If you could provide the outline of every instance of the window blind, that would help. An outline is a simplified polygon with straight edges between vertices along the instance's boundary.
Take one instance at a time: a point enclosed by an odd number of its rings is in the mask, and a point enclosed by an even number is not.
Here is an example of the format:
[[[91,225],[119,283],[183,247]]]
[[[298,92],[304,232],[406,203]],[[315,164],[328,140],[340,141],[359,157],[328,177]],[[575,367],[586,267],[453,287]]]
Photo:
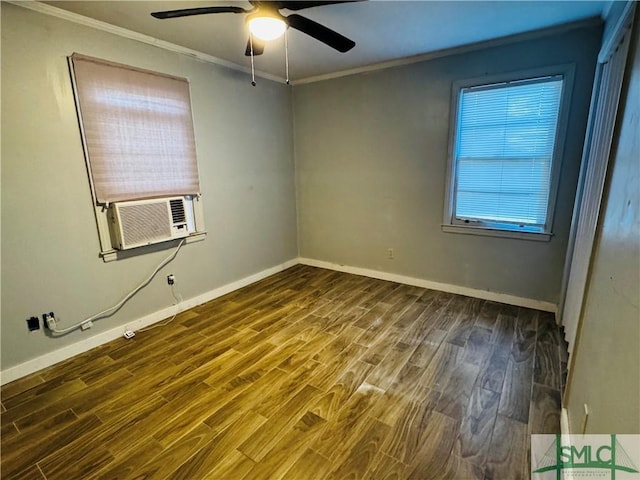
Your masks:
[[[545,228],[551,183],[551,173],[563,80],[561,76],[461,89],[458,113],[458,126],[455,153],[456,170],[455,215],[457,219],[495,222]]]
[[[189,85],[186,79],[139,69],[73,53],[71,57],[76,92],[90,174],[97,203],[108,203],[118,201],[199,193],[199,184]]]

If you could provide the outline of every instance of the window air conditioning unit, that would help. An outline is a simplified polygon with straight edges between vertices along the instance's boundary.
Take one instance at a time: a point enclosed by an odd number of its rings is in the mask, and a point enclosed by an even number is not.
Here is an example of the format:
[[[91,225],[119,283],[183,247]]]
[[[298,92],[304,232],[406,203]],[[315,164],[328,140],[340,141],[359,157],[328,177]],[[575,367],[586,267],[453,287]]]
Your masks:
[[[113,249],[124,250],[189,236],[185,206],[185,201],[183,197],[166,198],[113,203],[109,206],[108,217]]]

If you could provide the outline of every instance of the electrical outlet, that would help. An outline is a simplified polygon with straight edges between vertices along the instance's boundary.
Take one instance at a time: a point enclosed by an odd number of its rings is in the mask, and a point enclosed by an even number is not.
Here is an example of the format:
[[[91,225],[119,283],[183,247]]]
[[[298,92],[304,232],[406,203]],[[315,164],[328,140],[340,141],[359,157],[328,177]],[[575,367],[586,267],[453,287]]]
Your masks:
[[[387,254],[387,258],[390,259],[394,259],[394,249],[392,248],[388,248]]]
[[[33,316],[26,320],[29,331],[33,331],[41,329],[40,328],[39,318],[34,316]]]
[[[55,317],[54,312],[48,312],[50,313],[46,313],[42,314],[43,326],[44,324],[45,329],[49,330],[53,329],[52,328],[49,323],[50,321],[53,326],[54,329],[55,327]]]
[[[167,281],[168,285],[174,285],[175,283],[175,276],[173,274],[169,274],[167,277]]]

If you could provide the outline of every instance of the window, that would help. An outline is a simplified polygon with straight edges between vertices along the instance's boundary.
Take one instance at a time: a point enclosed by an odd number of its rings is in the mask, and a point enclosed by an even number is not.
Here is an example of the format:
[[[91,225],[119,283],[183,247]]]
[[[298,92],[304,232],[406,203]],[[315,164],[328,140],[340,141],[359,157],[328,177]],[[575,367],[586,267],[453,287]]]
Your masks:
[[[113,251],[107,220],[106,207],[118,202],[174,197],[184,197],[189,220],[189,233],[203,232],[202,212],[189,86],[187,79],[139,69],[73,53],[70,62],[86,160],[95,208],[103,255]]]
[[[561,125],[564,121],[562,113],[567,80],[565,73],[525,77],[520,76],[513,80],[477,83],[472,81],[454,85],[453,118],[448,181],[449,193],[446,204],[444,230],[449,231],[523,237],[547,240],[550,236],[561,143]]]

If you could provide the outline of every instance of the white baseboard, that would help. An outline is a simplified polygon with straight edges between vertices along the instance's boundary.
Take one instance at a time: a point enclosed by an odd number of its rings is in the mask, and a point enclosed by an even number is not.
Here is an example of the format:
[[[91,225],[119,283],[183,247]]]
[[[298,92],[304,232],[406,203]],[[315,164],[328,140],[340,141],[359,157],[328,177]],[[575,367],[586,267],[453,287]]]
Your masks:
[[[298,259],[296,258],[257,273],[188,299],[182,301],[179,305],[167,307],[119,326],[92,336],[80,341],[45,354],[4,370],[0,374],[0,386],[82,353],[122,336],[125,330],[129,329],[135,331],[163,320],[175,314],[189,309],[251,284],[298,264]]]
[[[306,258],[299,257],[283,263],[194,297],[184,300],[177,306],[167,307],[119,326],[92,336],[86,339],[50,352],[0,372],[0,386],[60,362],[120,337],[126,329],[135,331],[163,320],[175,314],[189,309],[251,284],[298,264],[302,264],[385,280],[462,295],[545,311],[556,312],[556,305],[548,302],[499,293],[442,283],[390,273]]]
[[[518,306],[556,313],[557,306],[553,303],[511,295],[432,281],[391,273],[369,269],[344,265],[301,257],[298,261],[303,264],[348,273],[415,286],[456,294]]]
[[[569,424],[568,411],[565,407],[561,409],[560,424],[560,430],[562,435],[570,435],[570,429]]]

